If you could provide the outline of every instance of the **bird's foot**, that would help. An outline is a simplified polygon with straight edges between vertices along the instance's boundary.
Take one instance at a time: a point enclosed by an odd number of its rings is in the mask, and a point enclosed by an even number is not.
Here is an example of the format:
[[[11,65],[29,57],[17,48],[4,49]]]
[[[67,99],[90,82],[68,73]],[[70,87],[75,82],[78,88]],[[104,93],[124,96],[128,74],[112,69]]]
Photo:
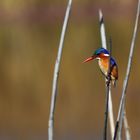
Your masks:
[[[111,81],[111,78],[110,75],[106,77],[106,84],[108,87]]]

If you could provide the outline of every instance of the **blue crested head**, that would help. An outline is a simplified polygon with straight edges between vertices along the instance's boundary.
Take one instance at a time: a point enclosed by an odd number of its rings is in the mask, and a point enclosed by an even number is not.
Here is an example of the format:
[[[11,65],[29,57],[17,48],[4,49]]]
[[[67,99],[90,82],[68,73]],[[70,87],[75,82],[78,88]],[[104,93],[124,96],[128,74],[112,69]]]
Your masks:
[[[100,48],[96,50],[93,55],[98,55],[102,53],[104,54],[108,54],[109,56],[109,54],[108,50],[107,50],[103,48]]]
[[[100,59],[98,58],[102,57],[102,55],[100,57],[100,54],[103,54],[103,56],[110,56],[109,55],[109,54],[108,50],[107,50],[103,48],[100,48],[98,49],[94,52],[92,56],[85,60],[84,62],[86,62],[90,61],[94,59]]]

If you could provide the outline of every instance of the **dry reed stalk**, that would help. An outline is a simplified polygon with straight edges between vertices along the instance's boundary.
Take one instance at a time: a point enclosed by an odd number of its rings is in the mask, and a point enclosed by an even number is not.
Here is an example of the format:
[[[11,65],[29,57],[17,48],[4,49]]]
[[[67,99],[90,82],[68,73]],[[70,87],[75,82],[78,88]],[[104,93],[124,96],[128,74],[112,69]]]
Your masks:
[[[50,108],[50,112],[48,124],[48,140],[53,140],[54,135],[53,131],[54,133],[54,118],[55,108],[57,93],[58,80],[59,76],[59,72],[61,59],[63,47],[64,47],[64,43],[65,35],[67,27],[69,17],[72,3],[72,0],[69,0],[68,3],[64,19],[62,30],[61,34],[60,41],[58,49],[58,52],[55,65],[53,78],[52,93]]]
[[[113,107],[112,102],[111,89],[110,85],[107,89],[107,92],[105,93],[109,94],[105,96],[108,96],[105,98],[108,98],[108,105],[105,106],[108,106],[108,110],[109,118],[110,126],[111,136],[113,139],[114,133],[114,127],[115,129],[114,122]],[[100,9],[99,12],[99,17],[100,29],[101,39],[102,47],[106,49],[107,49],[106,36],[105,31],[105,27],[103,17],[102,11]],[[104,126],[106,127],[108,126]],[[103,128],[105,129],[107,128]],[[103,132],[105,133],[107,132]],[[103,134],[105,135],[107,134]]]
[[[121,140],[122,126],[122,124],[124,117],[125,102],[126,98],[126,92],[128,84],[128,79],[129,81],[130,74],[132,63],[132,59],[134,50],[136,37],[137,33],[138,24],[140,11],[140,0],[138,2],[138,4],[135,23],[133,34],[131,43],[129,56],[128,61],[127,69],[126,74],[123,85],[122,98],[121,96],[120,104],[119,108],[118,115],[116,123],[115,131],[114,136],[114,140],[116,140],[117,136],[117,132],[118,134],[118,138]],[[125,128],[125,132],[126,131],[128,132],[129,129]],[[130,138],[127,140],[130,140],[131,137],[127,137]],[[129,134],[130,136],[130,133]]]

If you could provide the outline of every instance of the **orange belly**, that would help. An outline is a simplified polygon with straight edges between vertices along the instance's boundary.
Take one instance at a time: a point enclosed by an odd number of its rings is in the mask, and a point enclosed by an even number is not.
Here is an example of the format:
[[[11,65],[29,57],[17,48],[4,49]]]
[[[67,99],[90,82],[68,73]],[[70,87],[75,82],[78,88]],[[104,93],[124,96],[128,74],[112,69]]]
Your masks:
[[[107,58],[103,58],[105,59],[99,59],[98,64],[99,62],[99,66],[102,72],[106,77],[108,73],[109,59]],[[111,79],[113,80],[117,80],[118,78],[118,70],[117,66],[114,66],[110,69],[112,69],[111,72]]]

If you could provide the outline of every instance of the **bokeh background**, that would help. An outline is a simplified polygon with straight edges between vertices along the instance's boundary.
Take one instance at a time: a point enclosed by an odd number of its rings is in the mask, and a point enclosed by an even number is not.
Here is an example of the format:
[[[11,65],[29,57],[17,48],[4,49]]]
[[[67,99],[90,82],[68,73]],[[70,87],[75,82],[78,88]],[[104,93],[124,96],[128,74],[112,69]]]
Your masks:
[[[66,0],[1,0],[0,3],[0,140],[47,140],[47,132],[49,112],[51,93],[54,66],[57,53],[61,30],[67,2]],[[125,75],[134,24],[137,5],[137,1],[131,0],[74,0],[72,6],[72,10],[68,26],[63,53],[59,80],[58,93],[55,116],[55,140],[98,140],[102,139],[105,104],[105,89],[104,78],[100,72],[96,61],[82,65],[82,61],[93,53],[93,51],[101,46],[98,17],[98,9],[101,8],[103,12],[105,20],[107,39],[108,40],[111,35],[113,44],[113,56],[115,57],[119,67],[119,79],[117,85],[117,87],[112,89],[112,94],[114,109],[114,114],[116,118],[122,90],[122,86]],[[138,28],[138,35],[136,41],[136,46],[134,53],[132,69],[127,92],[126,108],[128,120],[130,127],[133,140],[137,140],[140,139],[140,93],[140,68],[139,57],[140,47],[139,49],[140,42],[139,38],[140,34]]]

